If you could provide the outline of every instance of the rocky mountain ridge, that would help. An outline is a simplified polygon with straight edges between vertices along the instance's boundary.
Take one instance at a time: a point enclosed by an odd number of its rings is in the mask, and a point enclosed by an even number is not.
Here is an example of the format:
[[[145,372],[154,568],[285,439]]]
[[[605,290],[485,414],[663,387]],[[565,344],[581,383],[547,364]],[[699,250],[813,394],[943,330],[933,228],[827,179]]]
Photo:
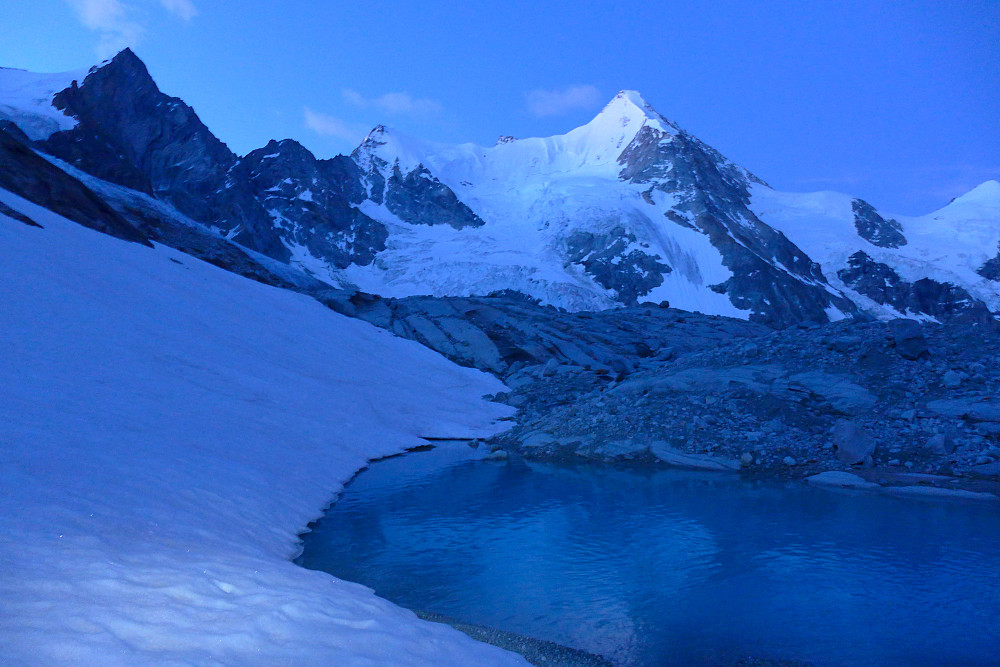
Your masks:
[[[1000,302],[994,249],[1000,247],[1000,191],[985,183],[971,199],[917,220],[883,214],[865,201],[834,193],[782,194],[655,111],[638,93],[623,90],[588,124],[556,138],[505,139],[492,147],[432,145],[378,125],[351,155],[320,160],[294,140],[275,141],[240,158],[227,148],[183,101],[160,92],[141,60],[128,50],[87,71],[48,76],[0,70],[0,119],[34,148],[97,178],[150,195],[217,234],[331,285],[397,297],[423,294],[469,296],[512,290],[568,310],[594,310],[664,301],[686,310],[736,317],[779,327],[807,321],[824,322],[866,313],[883,318],[905,315],[929,320],[995,321]]]

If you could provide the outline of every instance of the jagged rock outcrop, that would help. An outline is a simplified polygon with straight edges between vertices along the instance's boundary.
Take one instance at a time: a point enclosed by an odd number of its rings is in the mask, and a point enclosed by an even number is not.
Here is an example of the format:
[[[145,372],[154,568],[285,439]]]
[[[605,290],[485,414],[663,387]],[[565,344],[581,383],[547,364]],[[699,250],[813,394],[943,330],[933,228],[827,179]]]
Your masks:
[[[580,231],[572,232],[566,240],[566,258],[569,263],[579,265],[600,285],[613,291],[618,301],[629,306],[637,305],[639,298],[663,283],[663,276],[671,272],[672,268],[661,261],[658,256],[645,252],[650,246],[638,242],[634,234],[622,227],[615,227],[610,232],[602,234]]]
[[[240,243],[277,259],[288,260],[289,254],[279,240],[264,211],[245,189],[226,178],[237,157],[208,130],[191,107],[178,98],[161,93],[140,59],[127,48],[105,65],[92,69],[86,78],[55,95],[53,105],[79,120],[73,129],[57,132],[37,143],[39,148],[92,175],[163,199],[191,218],[229,233]]]
[[[737,307],[752,310],[751,319],[780,327],[803,320],[829,322],[828,312],[832,307],[846,314],[857,312],[854,304],[828,286],[820,267],[782,234],[762,222],[749,208],[748,185],[762,181],[682,130],[672,133],[645,125],[619,156],[620,178],[625,181],[649,186],[674,197],[677,204],[666,213],[667,219],[705,234],[722,256],[724,264],[734,276],[712,288],[727,295]]]
[[[396,162],[386,183],[385,200],[386,207],[399,218],[407,223],[429,225],[446,224],[456,229],[482,226],[485,222],[476,214],[421,163],[404,175]]]
[[[885,219],[866,201],[856,198],[852,203],[855,227],[859,236],[876,246],[886,248],[898,248],[907,244],[907,240],[903,234],[901,224],[893,218]]]
[[[981,266],[976,272],[983,277],[993,281],[1000,282],[1000,248],[998,248],[998,252],[996,256],[990,259]]]
[[[923,278],[913,282],[904,281],[889,265],[875,261],[863,251],[859,251],[849,257],[847,267],[837,272],[844,284],[878,303],[889,305],[901,313],[925,314],[935,318],[956,321],[980,322],[994,327],[997,323],[989,309],[984,303],[974,298],[967,290],[949,283],[942,283],[929,278]]]
[[[360,198],[362,192],[357,167],[344,159],[321,161],[297,142],[287,139],[282,141],[272,141],[239,160],[229,173],[230,179],[247,187],[269,216],[277,233],[287,247],[304,249],[310,256],[342,269],[354,264],[363,265],[371,263],[378,252],[384,249],[388,233],[384,225],[370,218],[349,203],[350,198]]]

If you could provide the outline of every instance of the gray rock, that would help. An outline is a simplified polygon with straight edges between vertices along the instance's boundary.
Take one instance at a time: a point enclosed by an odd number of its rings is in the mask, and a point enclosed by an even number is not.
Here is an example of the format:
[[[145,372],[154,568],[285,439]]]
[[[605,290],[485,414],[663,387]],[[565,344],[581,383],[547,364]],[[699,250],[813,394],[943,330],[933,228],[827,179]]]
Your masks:
[[[542,431],[534,431],[536,432],[531,432],[522,437],[520,443],[523,448],[536,448],[549,446],[556,441],[555,437],[550,433]]]
[[[944,455],[954,453],[956,446],[952,437],[947,434],[940,433],[931,437],[926,441],[925,446],[928,450],[940,455]]]
[[[842,419],[836,422],[833,428],[832,437],[837,453],[838,458],[843,462],[849,464],[856,464],[864,462],[867,457],[871,456],[875,449],[875,441],[870,435],[853,422]]]
[[[740,469],[740,463],[734,460],[707,455],[686,453],[673,447],[662,441],[655,441],[649,445],[649,450],[657,459],[666,464],[672,466],[695,469],[721,471],[731,471]]]
[[[941,399],[927,402],[927,407],[935,413],[945,416],[964,419],[975,422],[1000,422],[1000,402],[974,399],[955,399],[951,400]]]
[[[639,455],[648,451],[648,445],[632,440],[607,441],[592,449],[593,454],[601,458],[610,459],[632,459]]]
[[[889,328],[897,353],[905,359],[914,360],[929,358],[930,354],[927,343],[921,325],[916,320],[908,319],[895,319],[888,323]]]
[[[947,388],[958,388],[962,383],[962,375],[952,370],[948,370],[944,375],[942,379],[943,385]]]
[[[781,461],[787,466],[793,466],[797,465],[796,459],[790,456],[785,456]]]
[[[816,485],[823,486],[850,488],[876,488],[880,485],[872,482],[869,482],[854,474],[840,471],[827,471],[806,478],[806,482]]]

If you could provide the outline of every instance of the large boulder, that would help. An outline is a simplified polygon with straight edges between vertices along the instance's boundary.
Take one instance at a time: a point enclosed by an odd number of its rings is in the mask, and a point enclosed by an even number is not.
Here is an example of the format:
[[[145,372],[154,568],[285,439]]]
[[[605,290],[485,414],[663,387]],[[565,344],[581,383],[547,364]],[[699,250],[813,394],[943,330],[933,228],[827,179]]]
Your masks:
[[[929,358],[930,352],[920,324],[916,320],[908,319],[895,319],[888,323],[889,328],[897,353],[905,359],[914,360]]]
[[[949,434],[943,433],[939,433],[932,436],[926,441],[925,448],[936,454],[945,455],[953,453],[956,447],[953,439]]]
[[[875,442],[871,435],[852,421],[841,419],[836,422],[833,428],[832,435],[833,443],[836,449],[838,458],[846,464],[858,464],[864,462],[875,451]]]

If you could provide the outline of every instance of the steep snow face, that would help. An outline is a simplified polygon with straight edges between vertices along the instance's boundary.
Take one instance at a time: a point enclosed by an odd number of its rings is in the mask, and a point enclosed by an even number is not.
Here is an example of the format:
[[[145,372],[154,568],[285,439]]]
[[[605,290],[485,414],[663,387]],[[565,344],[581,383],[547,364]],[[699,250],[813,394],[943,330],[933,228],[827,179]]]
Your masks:
[[[571,310],[604,308],[647,300],[667,300],[679,308],[746,318],[750,311],[735,307],[727,297],[709,288],[733,276],[706,235],[663,218],[674,202],[666,193],[644,194],[647,187],[624,183],[620,156],[644,127],[664,137],[675,136],[681,129],[655,112],[636,92],[625,91],[617,95],[591,122],[564,135],[544,138],[506,139],[489,148],[468,144],[449,146],[421,141],[378,126],[352,155],[365,175],[368,198],[361,210],[390,227],[388,246],[369,267],[350,266],[344,273],[362,289],[392,296],[421,294],[482,295],[495,290],[516,289]],[[421,174],[430,186],[445,186],[482,224],[470,217],[468,225],[423,225],[391,206],[392,172]]]
[[[3,481],[0,497],[0,652],[9,664],[152,664],[523,665],[519,657],[476,642],[446,626],[426,623],[359,586],[293,565],[298,535],[367,460],[423,443],[419,436],[487,436],[509,409],[478,398],[504,388],[491,377],[454,365],[422,346],[336,314],[305,296],[255,283],[170,249],[124,242],[74,224],[3,190],[0,201],[42,225],[39,229],[0,214],[0,477]]]
[[[897,223],[904,242],[896,247],[876,244],[859,234],[856,200],[847,195],[833,192],[799,193],[781,193],[762,186],[753,186],[751,207],[761,219],[791,238],[823,267],[824,274],[833,285],[846,290],[871,309],[887,317],[897,317],[901,314],[936,319],[938,314],[918,309],[913,302],[902,309],[890,303],[870,303],[868,294],[859,294],[842,280],[840,273],[849,267],[851,257],[861,251],[874,262],[892,269],[903,282],[913,284],[921,282],[955,286],[994,312],[1000,311],[1000,283],[983,275],[983,267],[1000,254],[1000,182],[988,181],[934,213],[917,217],[879,215],[882,219]]]
[[[59,92],[71,86],[74,81],[82,82],[89,72],[85,69],[59,73],[45,74],[34,73],[23,70],[7,68],[0,68],[0,120],[8,120],[16,124],[32,141],[46,139],[57,131],[73,129],[78,121],[52,105],[53,98]]]

